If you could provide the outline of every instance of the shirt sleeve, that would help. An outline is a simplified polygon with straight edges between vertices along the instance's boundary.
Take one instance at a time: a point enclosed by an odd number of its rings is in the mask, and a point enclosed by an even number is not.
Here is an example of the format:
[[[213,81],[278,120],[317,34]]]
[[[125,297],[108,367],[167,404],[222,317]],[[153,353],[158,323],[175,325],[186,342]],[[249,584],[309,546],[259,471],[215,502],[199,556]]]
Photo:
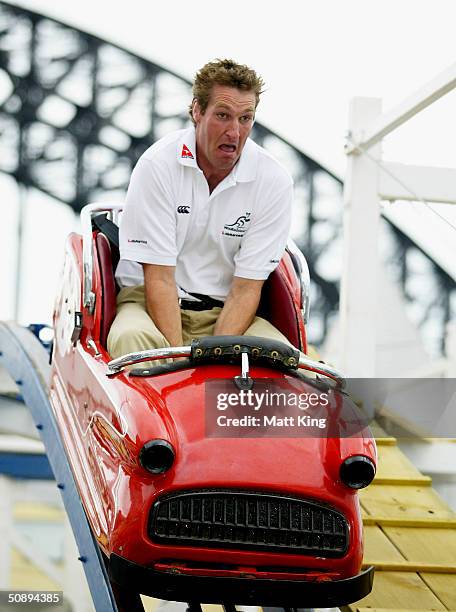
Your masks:
[[[240,248],[234,258],[235,268],[234,276],[257,280],[265,280],[273,270],[277,267],[284,252],[289,234],[291,222],[291,212],[293,196],[293,184],[291,180],[265,203],[261,210],[255,211],[255,217],[251,220],[251,225],[242,239]]]
[[[176,237],[176,221],[174,210],[172,192],[172,183],[168,175],[169,171],[152,160],[141,158],[134,169],[131,178],[126,198],[126,204],[121,218],[119,235],[120,257],[127,260],[160,265],[176,265],[177,254]]]

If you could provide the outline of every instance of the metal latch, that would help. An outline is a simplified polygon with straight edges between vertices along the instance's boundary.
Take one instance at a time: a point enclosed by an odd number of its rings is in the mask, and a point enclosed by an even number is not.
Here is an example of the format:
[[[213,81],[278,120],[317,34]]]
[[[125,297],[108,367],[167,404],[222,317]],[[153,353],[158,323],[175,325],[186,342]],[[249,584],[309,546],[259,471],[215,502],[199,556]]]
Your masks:
[[[251,390],[254,384],[254,380],[250,377],[249,372],[249,363],[248,352],[244,349],[241,355],[241,376],[234,376],[234,381],[239,390]]]
[[[73,331],[71,337],[71,342],[74,346],[79,339],[82,328],[83,323],[82,312],[78,311],[75,311],[74,316],[74,326]]]

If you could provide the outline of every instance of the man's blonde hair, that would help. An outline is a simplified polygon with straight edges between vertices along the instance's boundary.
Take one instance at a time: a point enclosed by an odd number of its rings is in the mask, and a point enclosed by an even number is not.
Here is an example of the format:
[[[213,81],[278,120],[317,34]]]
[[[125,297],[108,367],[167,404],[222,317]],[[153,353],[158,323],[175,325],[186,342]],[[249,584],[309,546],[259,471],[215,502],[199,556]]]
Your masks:
[[[245,65],[239,64],[232,60],[228,59],[217,59],[204,65],[196,74],[193,86],[193,98],[192,103],[189,108],[189,114],[194,124],[193,111],[193,102],[197,101],[203,114],[206,110],[208,105],[212,89],[215,84],[233,87],[243,91],[252,91],[255,95],[255,109],[259,102],[260,95],[263,91],[264,83],[263,79],[252,69]]]

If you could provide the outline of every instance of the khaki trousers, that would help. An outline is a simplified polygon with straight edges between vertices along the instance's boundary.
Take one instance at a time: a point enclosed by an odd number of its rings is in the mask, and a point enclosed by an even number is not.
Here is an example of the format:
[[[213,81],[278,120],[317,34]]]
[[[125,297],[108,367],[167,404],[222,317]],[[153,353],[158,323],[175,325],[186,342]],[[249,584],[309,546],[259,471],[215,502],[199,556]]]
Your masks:
[[[155,325],[146,310],[144,286],[122,288],[117,297],[117,314],[108,336],[107,347],[111,357],[115,358],[128,353],[154,348],[168,347],[169,343]],[[181,310],[182,329],[184,345],[190,345],[193,339],[213,334],[214,327],[222,308],[212,308],[214,309],[201,311]],[[264,337],[281,341],[291,345],[287,338],[271,324],[263,318],[255,317],[252,323],[243,335]],[[149,367],[149,365],[141,364],[142,367]]]

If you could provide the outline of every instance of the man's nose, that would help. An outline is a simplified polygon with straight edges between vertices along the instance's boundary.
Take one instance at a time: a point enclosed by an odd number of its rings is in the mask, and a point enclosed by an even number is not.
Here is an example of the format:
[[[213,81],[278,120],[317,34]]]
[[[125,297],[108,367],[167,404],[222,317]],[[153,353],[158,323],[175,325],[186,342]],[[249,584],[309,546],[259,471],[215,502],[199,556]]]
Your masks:
[[[239,123],[237,119],[233,119],[227,127],[226,132],[227,136],[228,136],[233,139],[238,139],[240,134],[240,128]]]

